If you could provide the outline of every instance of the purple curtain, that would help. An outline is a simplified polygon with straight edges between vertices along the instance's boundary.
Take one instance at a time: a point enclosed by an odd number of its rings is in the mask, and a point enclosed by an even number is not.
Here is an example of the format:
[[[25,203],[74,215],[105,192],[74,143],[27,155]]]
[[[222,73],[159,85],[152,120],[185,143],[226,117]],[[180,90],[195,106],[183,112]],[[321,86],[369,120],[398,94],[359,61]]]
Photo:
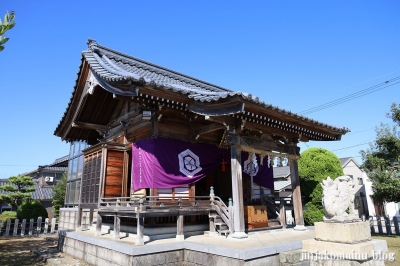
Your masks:
[[[201,144],[186,142],[178,140],[161,138],[142,140],[132,144],[132,179],[133,189],[136,190],[143,188],[172,188],[196,182],[210,173],[220,166],[223,161],[227,163],[226,167],[229,167],[230,159],[230,151],[226,149],[222,149],[210,144]],[[268,166],[268,157],[265,157],[263,164],[256,167],[253,165],[249,168],[254,175],[256,170],[257,172],[253,178],[254,182],[266,187],[273,189],[273,168]],[[249,155],[246,153],[242,153],[242,165],[247,159]],[[251,178],[248,174],[244,173],[244,176]],[[259,155],[256,161],[260,164]]]
[[[191,143],[178,140],[161,138],[145,140],[132,144],[132,166],[133,190],[144,188],[172,188],[196,182],[210,173],[219,166],[222,161],[227,154],[227,150],[221,149],[213,145]]]

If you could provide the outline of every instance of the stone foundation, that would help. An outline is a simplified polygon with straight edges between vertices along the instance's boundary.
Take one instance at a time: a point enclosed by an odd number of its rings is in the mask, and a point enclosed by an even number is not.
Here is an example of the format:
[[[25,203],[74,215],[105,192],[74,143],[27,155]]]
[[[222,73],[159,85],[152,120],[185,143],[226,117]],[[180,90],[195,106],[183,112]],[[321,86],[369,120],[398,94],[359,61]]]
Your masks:
[[[203,265],[207,266],[218,265],[241,266],[259,266],[264,265],[279,266],[279,252],[301,247],[301,241],[290,243],[281,244],[250,250],[244,250],[183,241],[178,241],[165,244],[138,246],[92,237],[73,232],[60,231],[58,247],[61,251],[94,265],[106,266],[111,265],[119,265],[123,266],[134,265],[179,265],[198,266]]]
[[[303,241],[302,259],[309,261],[311,266],[381,266],[385,265],[384,260],[379,258],[383,254],[387,254],[388,250],[386,240],[371,240],[370,228],[368,222],[340,223],[335,223],[317,222],[315,225],[315,234],[316,238]]]
[[[369,224],[368,222],[341,223],[335,223],[317,222],[313,225],[315,226],[316,240],[333,242],[350,244],[353,243],[357,243],[371,240],[371,236]]]

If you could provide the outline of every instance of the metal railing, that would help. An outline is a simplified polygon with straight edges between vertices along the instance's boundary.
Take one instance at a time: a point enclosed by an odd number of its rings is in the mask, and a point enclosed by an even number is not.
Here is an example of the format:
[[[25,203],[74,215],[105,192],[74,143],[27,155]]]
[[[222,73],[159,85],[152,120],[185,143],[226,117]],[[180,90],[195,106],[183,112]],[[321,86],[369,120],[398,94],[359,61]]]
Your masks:
[[[400,217],[396,216],[395,216],[391,219],[387,216],[369,216],[369,220],[368,218],[370,224],[371,234],[395,235],[400,235]],[[364,216],[362,220],[365,220]]]

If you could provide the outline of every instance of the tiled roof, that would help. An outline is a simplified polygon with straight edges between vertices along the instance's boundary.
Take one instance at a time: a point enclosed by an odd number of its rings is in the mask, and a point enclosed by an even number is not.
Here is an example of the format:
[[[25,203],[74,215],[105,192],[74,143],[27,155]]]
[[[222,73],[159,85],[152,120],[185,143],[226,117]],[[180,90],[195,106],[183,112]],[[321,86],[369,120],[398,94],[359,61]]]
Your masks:
[[[64,156],[55,160],[52,164],[53,165],[68,161],[69,157],[69,155],[65,155],[67,156]]]
[[[65,118],[72,103],[75,92],[78,85],[79,74],[82,69],[84,61],[87,61],[98,82],[109,91],[117,95],[128,96],[134,96],[138,93],[136,88],[122,89],[114,87],[111,84],[118,81],[130,81],[139,82],[143,84],[162,88],[187,95],[187,97],[202,102],[208,102],[215,101],[232,96],[238,96],[261,106],[295,118],[302,120],[340,132],[344,134],[350,131],[344,127],[336,127],[299,115],[264,102],[251,94],[238,91],[233,91],[197,79],[151,63],[116,51],[100,45],[95,40],[89,39],[88,42],[89,49],[82,52],[82,58],[74,88],[67,108],[55,132],[57,132]]]
[[[36,183],[34,187],[36,191],[32,192],[32,198],[38,200],[51,200],[53,197],[54,191],[54,187],[49,187],[43,186],[43,187],[38,184],[40,183]]]
[[[273,170],[273,174],[274,178],[278,178],[287,177],[290,175],[290,167],[288,166],[285,166],[281,167],[274,167]]]
[[[352,161],[359,167],[360,167],[356,161],[355,161],[353,157],[344,157],[346,158],[341,158],[339,159],[341,163],[342,168],[343,168],[351,161]]]
[[[57,159],[52,163],[47,165],[38,166],[38,168],[29,172],[27,172],[19,175],[23,176],[26,175],[26,176],[30,176],[31,174],[35,174],[39,172],[66,172],[68,169],[68,160],[69,156],[67,155]]]
[[[43,167],[42,170],[45,171],[63,172],[64,172],[68,171],[68,167],[57,167],[45,166],[47,167]]]
[[[35,188],[35,191],[31,193],[32,197],[32,199],[39,200],[51,200],[53,197],[53,187],[41,186],[39,184],[37,181],[33,187]],[[10,184],[8,179],[0,179],[0,186],[7,185],[9,185]],[[6,194],[9,193],[2,190],[0,190],[0,194]]]
[[[339,159],[341,163],[342,167],[344,167],[351,159],[351,157],[347,157],[345,158],[341,158]]]
[[[0,179],[0,186],[8,185],[9,183],[8,179]],[[6,194],[6,192],[0,189],[0,194]]]
[[[274,184],[274,190],[276,191],[280,191],[284,189],[289,187],[289,185],[291,190],[291,181],[289,180],[285,180],[283,181],[275,181]]]

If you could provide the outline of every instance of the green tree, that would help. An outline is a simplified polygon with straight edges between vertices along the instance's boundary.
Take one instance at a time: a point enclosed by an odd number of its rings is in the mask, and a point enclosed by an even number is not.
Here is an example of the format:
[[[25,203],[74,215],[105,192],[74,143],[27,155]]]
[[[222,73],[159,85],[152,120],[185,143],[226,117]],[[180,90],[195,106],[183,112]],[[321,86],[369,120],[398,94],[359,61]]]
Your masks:
[[[398,125],[396,126],[400,126],[400,104],[392,103],[391,108],[391,112],[390,112],[386,114],[388,118],[390,118]]]
[[[0,186],[0,189],[4,190],[7,194],[1,194],[0,196],[0,200],[1,200],[10,204],[18,208],[19,205],[26,199],[30,199],[31,197],[31,192],[35,191],[35,188],[31,187],[35,185],[35,182],[28,176],[19,176],[17,177],[13,176],[8,179],[10,183],[9,185]]]
[[[329,176],[333,179],[344,175],[339,158],[331,152],[322,148],[310,148],[303,152],[298,162],[299,168],[299,174],[301,181],[301,189],[305,204],[309,209],[304,211],[304,219],[307,224],[312,225],[316,222],[323,220],[324,213],[322,203],[322,189],[321,182]]]
[[[67,178],[67,174],[65,173],[63,173],[61,180],[57,182],[57,183],[54,189],[53,202],[52,200],[53,208],[55,216],[58,216],[59,214],[59,209],[64,206],[66,190]]]
[[[17,212],[17,218],[22,220],[23,219],[29,220],[33,218],[35,221],[38,217],[47,218],[48,218],[48,213],[44,206],[38,201],[36,200],[31,200],[27,199],[18,207]]]
[[[370,149],[360,151],[362,158],[364,168],[372,182],[373,198],[376,203],[392,202],[400,201],[400,179],[399,166],[398,166],[400,159],[400,132],[397,130],[400,125],[400,105],[393,103],[391,106],[391,112],[387,114],[387,117],[391,118],[395,124],[394,125],[382,124],[376,128],[376,138],[374,142],[370,144]]]
[[[8,38],[6,38],[5,35],[7,31],[12,29],[15,25],[15,21],[14,18],[15,16],[13,11],[10,12],[5,14],[3,22],[2,22],[0,18],[0,50],[1,52],[4,48],[4,44],[10,39]]]

